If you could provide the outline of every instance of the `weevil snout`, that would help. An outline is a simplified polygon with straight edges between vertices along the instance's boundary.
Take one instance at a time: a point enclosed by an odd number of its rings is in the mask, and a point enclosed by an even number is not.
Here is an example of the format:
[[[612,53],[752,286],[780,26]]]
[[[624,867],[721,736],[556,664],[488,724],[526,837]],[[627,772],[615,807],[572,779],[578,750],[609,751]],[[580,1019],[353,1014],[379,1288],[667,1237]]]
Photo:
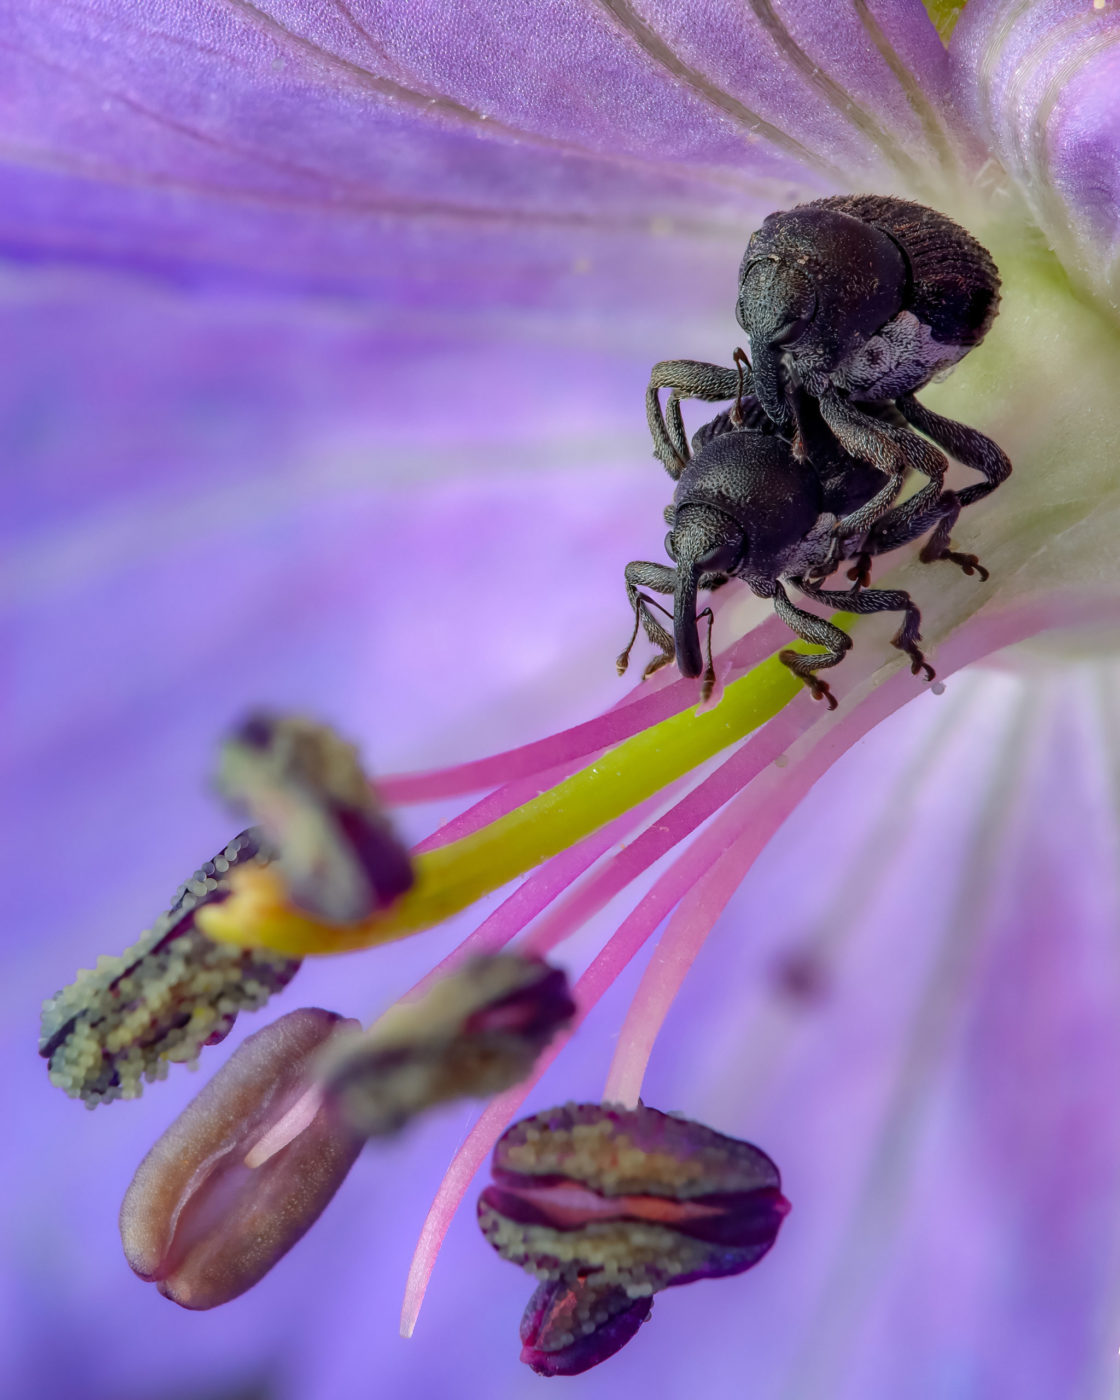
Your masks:
[[[678,510],[677,523],[670,536],[673,548],[668,551],[677,564],[676,586],[674,596],[674,636],[677,664],[682,675],[691,678],[699,677],[705,671],[696,612],[697,590],[704,575],[730,573],[742,556],[745,540],[742,528],[720,511],[704,506],[684,506]]]

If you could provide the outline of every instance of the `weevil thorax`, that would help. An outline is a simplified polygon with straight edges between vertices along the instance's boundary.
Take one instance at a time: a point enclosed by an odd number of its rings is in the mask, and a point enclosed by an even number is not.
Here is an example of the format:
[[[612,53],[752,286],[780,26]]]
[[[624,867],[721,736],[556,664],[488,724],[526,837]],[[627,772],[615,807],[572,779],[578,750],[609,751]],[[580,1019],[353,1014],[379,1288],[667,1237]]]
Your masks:
[[[719,564],[709,564],[710,555],[700,558],[705,571],[721,570],[749,580],[762,576],[777,577],[785,558],[812,530],[822,511],[821,481],[811,464],[797,459],[788,440],[776,434],[753,432],[745,429],[713,438],[682,472],[674,498],[677,524],[672,535],[678,563],[695,555],[682,553],[678,532],[687,522],[694,531],[702,524],[713,536],[719,527],[726,542],[737,541],[738,555]]]
[[[909,283],[908,263],[898,244],[878,227],[841,211],[807,205],[769,216],[751,238],[740,269],[737,318],[750,338],[755,393],[775,422],[787,418],[781,370],[782,355],[788,355],[812,393],[824,392],[827,376],[867,338],[903,309]]]

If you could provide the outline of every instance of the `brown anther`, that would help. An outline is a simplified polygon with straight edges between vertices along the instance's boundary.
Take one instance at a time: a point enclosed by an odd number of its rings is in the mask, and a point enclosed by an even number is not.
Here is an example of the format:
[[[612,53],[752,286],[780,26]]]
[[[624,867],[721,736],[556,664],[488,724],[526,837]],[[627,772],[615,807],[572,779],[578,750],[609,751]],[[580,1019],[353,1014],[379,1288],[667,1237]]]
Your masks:
[[[420,1000],[398,1002],[364,1033],[340,1039],[321,1060],[317,1069],[325,1090],[341,1117],[364,1137],[395,1133],[413,1117],[434,1105],[460,1097],[484,1097],[500,1092],[528,1076],[540,1052],[576,1012],[564,972],[540,960],[509,953],[474,958],[434,984]]]
[[[207,1309],[234,1299],[260,1280],[312,1225],[339,1188],[362,1145],[322,1104],[301,1111],[314,1084],[309,1072],[311,1060],[346,1022],[326,1010],[305,1009],[292,1012],[248,1038],[154,1145],[137,1170],[121,1207],[120,1227],[125,1255],[133,1270],[171,1300],[188,1309]],[[267,1151],[257,1150],[271,1132]],[[287,1119],[288,1131],[275,1134]]]
[[[356,749],[328,727],[307,719],[261,712],[244,721],[222,746],[217,782],[227,799],[249,812],[276,848],[278,866],[295,904],[324,920],[342,924],[356,922],[391,904],[411,887],[414,877],[410,856],[385,817],[359,761]]]
[[[74,982],[43,1003],[39,1054],[48,1060],[51,1082],[90,1106],[140,1095],[144,1082],[165,1077],[172,1062],[193,1062],[204,1046],[216,1044],[228,1034],[239,1012],[260,1007],[291,980],[301,963],[273,952],[215,943],[195,928],[195,915],[202,906],[226,898],[227,874],[233,867],[268,860],[259,833],[251,829],[234,838],[218,856],[204,864],[179,890],[170,908],[135,944],[118,957],[102,957],[94,970],[80,972]]]

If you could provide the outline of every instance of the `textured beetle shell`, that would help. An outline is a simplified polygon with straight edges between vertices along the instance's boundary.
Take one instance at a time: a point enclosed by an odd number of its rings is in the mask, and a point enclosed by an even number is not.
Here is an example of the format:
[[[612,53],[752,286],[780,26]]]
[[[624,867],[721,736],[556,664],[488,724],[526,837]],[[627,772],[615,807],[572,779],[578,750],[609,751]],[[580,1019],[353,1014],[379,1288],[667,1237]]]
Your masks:
[[[796,457],[785,437],[748,428],[726,429],[711,436],[683,472],[674,494],[674,526],[680,513],[692,505],[716,509],[740,527],[744,544],[741,560],[730,573],[743,580],[760,596],[772,596],[775,579],[829,571],[835,562],[836,542],[831,532],[836,516],[826,508],[824,484],[811,464]],[[845,502],[866,486],[866,499],[880,486],[878,475],[872,469],[870,481],[862,469],[855,490],[832,490],[832,494]]]
[[[713,436],[683,470],[674,493],[674,507],[678,511],[693,505],[711,506],[737,523],[748,537],[751,555],[760,558],[774,558],[803,538],[811,529],[821,511],[821,490],[818,476],[811,466],[796,459],[785,439],[745,429]]]
[[[868,338],[829,378],[835,386],[848,391],[852,398],[876,401],[894,399],[948,372],[969,351],[967,345],[945,345],[934,339],[931,331],[912,311],[903,311],[884,326],[879,333]]]
[[[921,204],[893,197],[870,195],[842,195],[812,201],[810,206],[848,214],[881,229],[898,244],[910,265],[911,281],[906,307],[930,330],[933,340],[944,346],[974,347],[982,341],[998,312],[1000,279],[992,256],[970,233],[946,215]]]

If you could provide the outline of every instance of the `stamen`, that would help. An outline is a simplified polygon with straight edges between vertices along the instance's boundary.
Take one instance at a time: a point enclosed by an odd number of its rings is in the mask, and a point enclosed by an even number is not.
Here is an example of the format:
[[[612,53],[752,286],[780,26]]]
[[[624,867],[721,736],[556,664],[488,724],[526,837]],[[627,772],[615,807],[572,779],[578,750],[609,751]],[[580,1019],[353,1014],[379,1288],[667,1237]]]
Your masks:
[[[695,862],[707,865],[692,881],[672,917],[645,972],[622,1027],[604,1090],[604,1099],[633,1107],[638,1103],[644,1074],[655,1039],[684,979],[714,925],[749,870],[777,830],[836,759],[838,750],[843,753],[885,718],[913,698],[913,686],[907,673],[896,673],[823,735],[811,732],[789,756],[790,762],[781,769],[770,769],[726,807],[682,859],[682,863],[695,853]]]
[[[422,997],[398,1001],[363,1034],[341,1040],[322,1057],[316,1069],[337,1116],[363,1137],[383,1137],[397,1132],[416,1116],[435,1106],[460,1097],[487,1097],[511,1087],[530,1073],[540,1052],[570,1021],[575,1012],[565,973],[537,958],[505,953],[475,957],[431,985]]]
[[[778,773],[768,773],[739,796],[686,853],[682,862],[694,853],[702,860],[704,845],[718,845],[721,832],[742,833],[705,872],[700,871],[674,913],[641,980],[622,1027],[604,1089],[604,1099],[629,1105],[637,1104],[652,1047],[678,991],[715,922],[757,858],[786,817],[843,752],[913,697],[906,673],[900,671],[886,681],[820,737],[810,741],[813,747],[791,754],[792,761]],[[946,676],[996,651],[1052,626],[1068,626],[1074,617],[1087,624],[1115,619],[1116,604],[1096,599],[1090,617],[1088,599],[1056,607],[1049,599],[1040,605],[1021,605],[992,619],[977,618],[948,640],[939,652],[939,667]]]
[[[197,930],[197,916],[207,904],[225,898],[231,872],[270,858],[259,832],[249,830],[234,838],[217,857],[205,863],[178,891],[170,907],[138,941],[118,957],[102,957],[94,970],[81,970],[74,982],[43,1003],[39,1052],[48,1062],[51,1082],[90,1106],[140,1095],[144,1081],[165,1077],[172,1062],[194,1062],[204,1046],[218,1043],[228,1034],[241,1010],[256,1010],[291,980],[300,964],[268,950],[247,951],[212,941]]]
[[[436,1258],[453,1216],[483,1161],[537,1082],[563,1048],[556,1042],[542,1055],[529,1079],[490,1103],[455,1154],[425,1220],[411,1264],[402,1307],[401,1334],[412,1335]],[[992,617],[980,615],[946,639],[938,653],[939,666],[946,675],[1003,648],[1052,628],[1116,623],[1118,611],[1117,601],[1092,595],[1058,595],[1015,605]],[[574,996],[579,1009],[572,1033],[667,914],[707,868],[702,851],[697,855],[695,842],[661,877],[603,948],[574,987]],[[885,708],[864,711],[880,718],[913,694],[913,679],[901,672],[863,702],[886,690]],[[824,741],[816,751],[824,772],[847,748],[832,742],[831,726],[846,722],[825,718]],[[636,1070],[622,1061],[612,1071],[612,1080],[633,1083]],[[861,736],[857,723],[846,731],[849,745]],[[539,953],[548,940],[538,935],[533,944]],[[648,1055],[638,1044],[642,1074]]]
[[[414,883],[411,862],[363,771],[356,748],[329,727],[303,717],[258,711],[228,735],[221,748],[217,778],[220,789],[233,804],[247,811],[278,853],[275,874],[283,880],[293,903],[313,916],[335,923],[353,923],[389,906]]]
[[[433,982],[460,964],[471,954],[496,951],[505,946],[528,924],[592,865],[656,812],[672,794],[672,788],[666,793],[660,793],[566,851],[562,852],[526,879],[469,935],[406,994],[406,999],[421,995]]]
[[[157,1141],[136,1172],[122,1203],[120,1225],[125,1256],[135,1272],[173,1301],[188,1309],[209,1309],[236,1298],[261,1279],[301,1238],[329,1203],[359,1154],[362,1143],[319,1104],[308,1114],[309,1062],[335,1034],[357,1025],[321,1009],[307,1008],[290,1013],[249,1037]]]
[[[775,655],[726,688],[723,701],[714,711],[676,715],[625,741],[598,761],[479,832],[417,857],[415,886],[393,908],[360,923],[342,927],[323,924],[290,907],[279,879],[262,870],[231,880],[232,896],[220,907],[199,916],[209,937],[243,946],[265,946],[290,955],[327,954],[394,940],[440,921],[578,841],[694,769],[771,719],[800,691],[800,683]]]
[[[486,1239],[499,1255],[540,1279],[621,1291],[632,1300],[698,1280],[738,1275],[755,1266],[773,1246],[789,1208],[775,1163],[757,1147],[676,1115],[668,1115],[643,1105],[631,1110],[611,1104],[571,1103],[541,1112],[510,1127],[494,1147],[490,1185],[484,1187],[477,1203],[477,1220]]]

